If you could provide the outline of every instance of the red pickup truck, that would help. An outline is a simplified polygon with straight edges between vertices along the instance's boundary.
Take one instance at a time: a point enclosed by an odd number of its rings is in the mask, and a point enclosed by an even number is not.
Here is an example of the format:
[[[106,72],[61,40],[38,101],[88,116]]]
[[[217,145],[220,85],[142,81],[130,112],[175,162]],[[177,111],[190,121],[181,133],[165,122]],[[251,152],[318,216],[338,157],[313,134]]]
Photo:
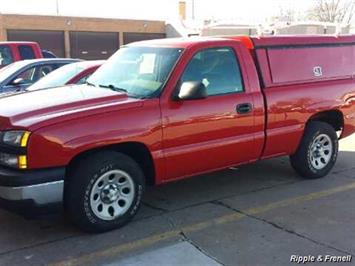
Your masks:
[[[139,42],[123,47],[89,78],[87,84],[75,86],[70,91],[59,88],[39,90],[0,99],[0,197],[4,206],[25,207],[30,210],[60,202],[73,222],[85,230],[99,232],[121,227],[137,213],[146,184],[156,185],[211,171],[273,157],[289,155],[293,168],[304,178],[319,178],[328,174],[337,160],[338,140],[355,132],[355,36],[331,37],[264,37],[256,38],[240,37],[173,39]]]
[[[15,41],[17,42],[0,42],[0,68],[1,68],[14,62],[17,61],[29,59],[43,58],[43,55],[40,47],[38,43],[34,42],[19,42]]]

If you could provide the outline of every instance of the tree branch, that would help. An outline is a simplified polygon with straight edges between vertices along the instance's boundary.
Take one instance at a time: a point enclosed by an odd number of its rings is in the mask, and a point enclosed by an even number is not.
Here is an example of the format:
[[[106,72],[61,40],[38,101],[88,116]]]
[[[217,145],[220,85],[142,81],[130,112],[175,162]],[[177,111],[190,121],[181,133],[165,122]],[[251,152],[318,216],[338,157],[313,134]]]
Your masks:
[[[323,22],[343,23],[347,23],[347,24],[351,23],[352,19],[354,18],[355,8],[355,0],[316,0],[314,7],[310,11],[309,16]]]

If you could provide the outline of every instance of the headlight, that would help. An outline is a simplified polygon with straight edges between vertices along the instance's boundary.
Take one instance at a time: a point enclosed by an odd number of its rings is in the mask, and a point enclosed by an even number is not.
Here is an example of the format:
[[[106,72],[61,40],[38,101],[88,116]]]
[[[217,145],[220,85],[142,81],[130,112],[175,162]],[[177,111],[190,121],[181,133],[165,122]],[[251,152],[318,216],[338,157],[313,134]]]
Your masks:
[[[4,153],[0,152],[0,164],[6,166],[14,168],[22,169],[26,169],[27,167],[27,156],[25,155],[20,155]]]
[[[27,169],[27,163],[26,148],[29,140],[30,132],[21,130],[14,130],[12,131],[6,131],[0,132],[0,144],[4,144],[0,152],[0,164],[2,165],[19,169]],[[5,147],[10,146],[12,147]]]
[[[5,131],[0,134],[0,142],[4,144],[16,147],[26,147],[27,145],[30,134],[31,133],[27,131],[18,130],[14,131]]]
[[[19,163],[18,156],[14,154],[0,153],[0,164],[7,166],[13,167],[15,168],[19,168]]]

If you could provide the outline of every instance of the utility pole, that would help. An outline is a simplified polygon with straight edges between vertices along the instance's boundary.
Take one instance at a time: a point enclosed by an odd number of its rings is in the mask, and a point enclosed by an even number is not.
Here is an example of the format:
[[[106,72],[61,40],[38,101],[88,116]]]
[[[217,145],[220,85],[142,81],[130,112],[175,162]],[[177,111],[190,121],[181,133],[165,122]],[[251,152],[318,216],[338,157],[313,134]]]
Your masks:
[[[196,19],[195,18],[195,0],[191,0],[192,2],[192,20]]]
[[[56,0],[56,13],[58,17],[59,15],[59,0]]]

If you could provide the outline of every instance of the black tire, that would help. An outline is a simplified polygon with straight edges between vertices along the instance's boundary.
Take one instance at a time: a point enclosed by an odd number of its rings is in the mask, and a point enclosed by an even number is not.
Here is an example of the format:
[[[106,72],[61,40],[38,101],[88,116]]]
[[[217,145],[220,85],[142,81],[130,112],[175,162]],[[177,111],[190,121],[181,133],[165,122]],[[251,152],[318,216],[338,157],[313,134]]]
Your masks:
[[[85,231],[99,233],[115,229],[123,226],[132,219],[139,209],[145,185],[145,181],[143,173],[138,164],[131,158],[123,154],[112,151],[102,151],[83,158],[73,167],[65,183],[64,198],[64,206],[66,213],[71,221],[80,228]],[[106,173],[113,170],[123,171],[129,175],[134,184],[134,194],[133,201],[127,211],[120,216],[112,220],[108,221],[100,218],[94,213],[90,201],[91,192],[96,181]]]
[[[292,166],[298,174],[305,178],[309,179],[313,179],[320,178],[326,176],[330,172],[334,165],[336,161],[338,153],[338,138],[336,132],[332,126],[327,123],[318,121],[313,121],[308,123],[305,129],[304,135],[296,153],[290,156],[290,161]],[[311,148],[313,143],[319,136],[324,134],[330,138],[332,146],[332,153],[329,162],[321,169],[317,169],[313,166],[311,161],[312,155],[311,157],[312,152]]]

